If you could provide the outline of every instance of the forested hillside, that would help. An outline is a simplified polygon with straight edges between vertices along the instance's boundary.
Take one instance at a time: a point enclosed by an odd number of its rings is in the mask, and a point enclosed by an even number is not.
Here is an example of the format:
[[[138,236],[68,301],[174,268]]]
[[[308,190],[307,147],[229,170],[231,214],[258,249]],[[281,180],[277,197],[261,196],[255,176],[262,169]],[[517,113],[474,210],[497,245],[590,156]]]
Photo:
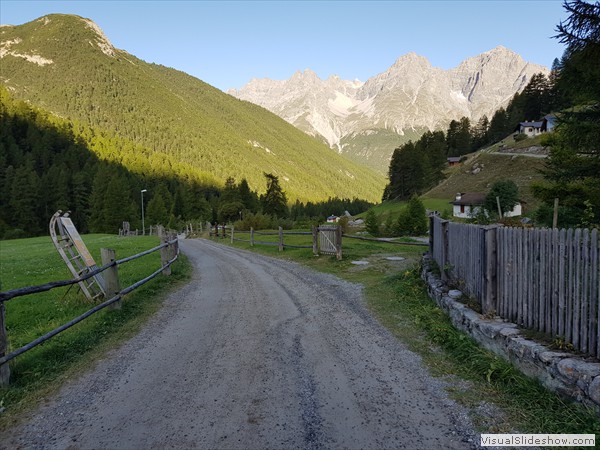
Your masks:
[[[147,189],[147,218],[149,224],[160,223],[166,224],[177,219],[212,220],[212,209],[209,201],[215,202],[219,194],[213,183],[194,175],[194,170],[188,165],[179,163],[168,155],[146,152],[131,142],[107,137],[97,129],[68,121],[31,107],[24,102],[13,100],[4,89],[0,87],[0,238],[22,237],[44,233],[50,217],[57,210],[71,210],[73,219],[82,232],[97,231],[116,233],[123,221],[130,221],[133,228],[141,228],[141,189]],[[136,171],[127,170],[126,166],[136,166]]]
[[[150,169],[164,177],[170,177],[175,170],[186,177],[222,186],[227,177],[246,178],[250,187],[258,192],[264,189],[264,172],[272,173],[279,177],[290,201],[322,200],[331,197],[356,197],[372,200],[379,198],[384,184],[383,178],[372,171],[347,160],[263,108],[234,98],[184,73],[140,60],[122,50],[115,49],[93,22],[76,16],[64,15],[50,15],[20,26],[5,26],[0,29],[3,53],[0,78],[13,96],[52,113],[74,124],[76,134],[90,133],[94,136],[83,136],[90,150],[106,159],[121,165],[130,173],[141,174]]]

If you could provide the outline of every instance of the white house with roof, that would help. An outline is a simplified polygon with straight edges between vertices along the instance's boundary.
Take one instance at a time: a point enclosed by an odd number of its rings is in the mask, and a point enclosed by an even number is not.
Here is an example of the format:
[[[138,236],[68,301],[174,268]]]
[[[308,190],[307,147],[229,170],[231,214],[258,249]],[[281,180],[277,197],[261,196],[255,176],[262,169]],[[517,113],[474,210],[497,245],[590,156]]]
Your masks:
[[[461,218],[472,218],[480,214],[483,209],[483,206],[485,202],[486,194],[476,192],[474,193],[458,193],[454,201],[450,202],[453,206],[453,216]],[[518,202],[512,210],[507,212],[503,212],[503,217],[513,217],[522,215],[522,202]]]
[[[527,121],[519,123],[519,133],[525,134],[529,137],[533,137],[543,133],[543,129],[544,121]]]
[[[527,121],[519,123],[519,133],[525,134],[529,137],[533,137],[543,133],[553,131],[554,127],[556,123],[556,115],[548,114],[538,121]]]

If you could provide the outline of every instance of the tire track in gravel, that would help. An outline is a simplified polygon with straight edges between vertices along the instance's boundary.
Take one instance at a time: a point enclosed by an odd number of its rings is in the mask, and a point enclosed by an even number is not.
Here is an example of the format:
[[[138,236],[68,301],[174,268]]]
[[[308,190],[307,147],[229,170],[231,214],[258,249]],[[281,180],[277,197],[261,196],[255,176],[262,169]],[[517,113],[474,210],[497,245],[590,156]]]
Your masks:
[[[87,373],[63,388],[60,393],[0,440],[0,448],[84,448],[194,448],[213,449],[420,448],[459,449],[476,447],[474,434],[465,410],[447,398],[443,381],[430,377],[416,355],[406,349],[366,311],[361,286],[290,263],[203,240],[182,240],[180,246],[195,267],[191,282],[165,300],[164,306],[138,335],[111,353]]]

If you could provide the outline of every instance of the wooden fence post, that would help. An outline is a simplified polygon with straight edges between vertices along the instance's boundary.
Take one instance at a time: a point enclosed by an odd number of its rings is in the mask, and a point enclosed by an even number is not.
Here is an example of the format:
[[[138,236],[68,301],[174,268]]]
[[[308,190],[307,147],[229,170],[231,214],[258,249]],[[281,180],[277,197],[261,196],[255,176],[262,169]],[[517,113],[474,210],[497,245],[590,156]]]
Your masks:
[[[169,252],[169,256],[170,260],[174,258],[175,258],[176,255],[178,251],[178,247],[177,232],[173,231],[169,233],[168,238],[169,241],[174,241],[174,243],[169,245],[168,247],[170,251]]]
[[[250,246],[254,246],[254,230],[252,226],[250,229]]]
[[[336,253],[336,259],[341,261],[342,257],[342,227],[338,225],[336,229],[335,239]]]
[[[318,248],[318,227],[312,225],[313,250],[314,257],[319,255]]]
[[[284,250],[283,235],[283,230],[281,226],[278,227],[279,235],[279,250],[280,252]]]
[[[102,274],[105,282],[106,298],[111,299],[121,291],[120,283],[119,281],[117,265],[116,264],[106,269]],[[101,254],[102,266],[111,263],[116,260],[116,254],[114,249],[101,248]],[[121,309],[122,305],[122,300],[119,300],[108,307],[111,309],[116,310]]]
[[[5,320],[5,309],[4,302],[0,302],[0,358],[6,355],[8,348],[8,340],[6,331]],[[10,376],[10,370],[8,362],[0,366],[0,386],[5,386],[9,384]]]
[[[232,225],[231,228],[231,244],[233,244],[234,240],[234,225]]]
[[[161,261],[162,266],[166,265],[170,259],[170,252],[169,245],[165,246],[160,249]],[[171,267],[169,266],[167,267],[166,267],[162,270],[162,274],[167,276],[171,275]],[[161,239],[161,243],[163,244],[167,242],[169,238],[162,234]]]
[[[442,282],[448,281],[449,277],[447,272],[448,268],[448,227],[449,221],[444,219],[441,223],[442,227],[441,228],[441,234],[440,238],[442,239],[442,250],[441,265],[440,269]]]
[[[429,253],[433,259],[434,252],[433,248],[434,244],[434,234],[433,236],[434,230],[434,215],[430,215],[429,218]]]
[[[483,227],[484,237],[484,256],[483,260],[485,265],[484,281],[482,305],[482,310],[483,314],[497,313],[497,294],[498,290],[497,281],[497,231],[498,225],[492,225]]]

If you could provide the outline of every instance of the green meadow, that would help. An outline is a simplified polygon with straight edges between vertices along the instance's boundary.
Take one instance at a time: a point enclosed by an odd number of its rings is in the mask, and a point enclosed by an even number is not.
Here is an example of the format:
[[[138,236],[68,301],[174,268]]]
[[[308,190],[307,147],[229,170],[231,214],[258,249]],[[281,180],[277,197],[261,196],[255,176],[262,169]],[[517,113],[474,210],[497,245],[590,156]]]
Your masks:
[[[6,408],[8,413],[56,388],[64,378],[75,377],[82,367],[90,364],[103,353],[134,334],[157,309],[168,290],[187,279],[190,273],[190,267],[184,256],[172,266],[172,275],[168,277],[160,275],[126,296],[120,310],[104,309],[48,341],[10,361],[11,381],[10,386],[0,388],[0,407]],[[9,342],[9,352],[22,346],[80,315],[94,306],[80,291],[77,285],[53,289],[46,292],[14,298],[5,302],[7,335]],[[0,275],[2,291],[73,278],[48,236],[34,238],[2,241],[0,255]],[[96,262],[100,265],[100,248],[114,248],[118,259],[136,254],[159,245],[157,236],[142,236],[122,238],[113,235],[93,234],[82,237]],[[159,251],[118,266],[121,288],[126,287],[149,275],[161,266]],[[0,419],[0,429],[4,424],[7,414],[1,414]]]

